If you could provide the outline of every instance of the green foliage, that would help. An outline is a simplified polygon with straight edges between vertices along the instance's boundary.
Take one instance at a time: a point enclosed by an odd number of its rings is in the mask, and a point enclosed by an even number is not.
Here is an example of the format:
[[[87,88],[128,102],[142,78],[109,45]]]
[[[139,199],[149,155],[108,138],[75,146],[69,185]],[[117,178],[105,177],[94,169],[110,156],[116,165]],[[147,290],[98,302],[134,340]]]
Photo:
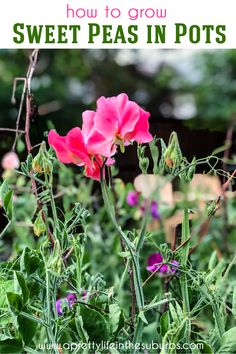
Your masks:
[[[19,354],[22,353],[23,345],[22,341],[18,339],[10,338],[6,338],[8,339],[1,340],[0,343],[0,352],[3,353],[15,354],[15,353]]]
[[[236,331],[236,327],[234,327],[225,332],[221,339],[220,344],[221,344],[219,349],[217,353],[230,353],[235,352],[236,348],[236,337],[235,339]]]
[[[87,307],[85,306],[81,308],[81,313],[83,320],[83,324],[84,328],[88,334],[89,335],[89,339],[91,342],[100,343],[103,341],[101,340],[107,341],[110,337],[110,332],[108,320],[108,316],[100,313],[97,311]]]
[[[197,82],[188,84],[188,88],[193,94],[196,102],[197,112],[197,117],[189,124],[195,127],[205,127],[213,129],[221,129],[223,128],[235,120],[235,113],[236,109],[235,100],[235,86],[236,64],[236,59],[235,50],[218,52],[210,52],[200,55],[194,66],[198,74],[198,78]]]

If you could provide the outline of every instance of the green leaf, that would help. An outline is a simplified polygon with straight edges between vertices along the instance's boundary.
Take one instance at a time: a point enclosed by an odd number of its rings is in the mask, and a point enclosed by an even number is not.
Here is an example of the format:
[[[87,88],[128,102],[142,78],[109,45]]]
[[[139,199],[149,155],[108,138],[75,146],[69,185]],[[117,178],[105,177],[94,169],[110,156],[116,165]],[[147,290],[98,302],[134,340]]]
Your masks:
[[[34,273],[40,268],[41,260],[36,256],[32,254],[31,250],[30,250],[27,248],[26,247],[21,256],[20,265],[20,267],[21,271],[25,271],[29,274],[33,274]]]
[[[122,311],[118,304],[112,304],[110,305],[109,306],[109,321],[111,328],[112,333],[116,333],[120,323],[120,318],[122,314]]]
[[[201,354],[200,350],[197,348],[191,348],[191,354]]]
[[[33,322],[37,324],[43,325],[45,328],[47,325],[43,320],[38,317],[28,313],[28,312],[21,311],[20,313],[21,317],[26,317],[24,318],[28,319]]]
[[[96,343],[100,343],[102,340],[105,341],[109,339],[109,328],[105,315],[103,315],[97,311],[86,306],[82,306],[84,307],[81,307],[80,313],[83,319],[84,328],[87,332],[89,336],[90,341],[94,341]]]
[[[211,256],[209,261],[208,268],[211,272],[215,267],[217,263],[218,259],[217,253],[218,252],[214,251]]]
[[[33,159],[31,154],[28,154],[26,161],[26,162],[21,163],[21,168],[22,172],[26,175],[29,175],[30,171],[32,167],[32,161]]]
[[[0,353],[5,354],[12,354],[19,353],[21,354],[23,351],[23,344],[21,340],[19,339],[5,339],[7,340],[0,341]]]
[[[145,316],[143,311],[141,311],[138,316],[145,324],[148,324],[148,322]]]
[[[222,272],[224,271],[226,264],[225,260],[222,258],[219,262],[209,274],[207,275],[205,280],[207,284],[212,284],[210,283],[214,282],[220,278],[221,278]]]
[[[36,322],[29,319],[20,315],[19,315],[17,319],[19,327],[18,328],[19,331],[22,337],[24,342],[26,345],[30,343],[30,342],[33,338],[36,332],[37,327],[37,323]]]
[[[16,271],[14,273],[14,284],[15,292],[18,293],[23,296],[23,302],[26,303],[29,297],[29,290],[26,284],[26,282],[23,276],[20,272]]]
[[[164,336],[168,331],[170,327],[170,324],[169,311],[165,311],[167,312],[164,312],[160,319],[160,328],[161,336],[164,337]]]
[[[179,319],[176,311],[173,305],[171,303],[169,304],[169,308],[171,315],[171,316],[173,320],[173,322],[175,322],[178,326],[179,322]]]
[[[29,291],[29,296],[31,299],[35,296],[39,295],[39,294],[41,290],[41,284],[39,282],[31,281],[32,282],[28,282],[27,286]]]
[[[221,339],[220,343],[220,347],[217,353],[221,354],[222,353],[234,353],[236,350],[236,327],[234,327],[225,332]]]
[[[7,301],[6,293],[9,292],[14,292],[14,281],[12,280],[6,280],[8,281],[1,280],[0,283],[0,308],[4,308],[8,306]]]
[[[214,354],[213,350],[209,344],[203,341],[199,340],[200,341],[196,341],[198,342],[196,343],[199,348],[201,353],[208,354]]]
[[[7,216],[9,219],[10,220],[12,219],[13,215],[13,191],[11,190],[9,190],[6,194],[3,200],[3,206]]]
[[[5,196],[9,191],[9,186],[8,181],[6,178],[1,185],[0,188],[0,198],[3,202],[5,197]]]
[[[89,338],[88,334],[84,328],[83,324],[83,320],[81,316],[79,316],[75,318],[75,326],[80,338],[81,338],[81,339],[83,343],[88,343]]]
[[[149,304],[144,307],[144,312],[148,311],[152,309],[160,306],[166,303],[175,300],[173,299],[165,299],[161,300],[157,302],[153,302],[153,301]]]
[[[17,314],[22,310],[23,304],[22,300],[19,294],[11,293],[13,292],[8,292],[7,294],[7,298],[9,306],[11,310],[14,314]]]
[[[184,316],[183,317],[183,313],[182,309],[178,303],[179,302],[175,302],[176,310],[178,317],[179,321],[183,321],[182,320]]]

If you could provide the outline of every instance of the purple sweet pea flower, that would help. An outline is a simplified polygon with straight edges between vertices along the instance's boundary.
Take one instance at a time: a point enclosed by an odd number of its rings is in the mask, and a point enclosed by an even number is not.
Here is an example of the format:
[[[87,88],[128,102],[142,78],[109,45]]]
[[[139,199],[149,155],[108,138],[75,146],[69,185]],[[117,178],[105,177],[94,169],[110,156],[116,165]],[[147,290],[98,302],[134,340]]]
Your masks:
[[[137,206],[139,203],[139,195],[140,193],[136,191],[132,191],[128,192],[127,196],[126,201],[129,206]]]
[[[154,219],[160,220],[160,214],[158,208],[158,204],[157,202],[153,200],[151,203],[150,210],[153,220]]]
[[[153,219],[160,220],[160,213],[158,208],[158,204],[154,199],[151,203],[150,208],[150,213]],[[142,214],[145,214],[148,207],[148,203],[146,199],[143,204],[142,204],[140,209],[141,209]]]
[[[71,294],[69,294],[64,298],[58,299],[56,302],[56,310],[59,316],[62,316],[63,312],[62,306],[62,302],[65,301],[68,303],[69,308],[70,308],[76,303],[77,299],[75,294],[69,293]]]
[[[152,272],[152,273],[156,271],[159,273],[166,274],[175,273],[176,269],[175,267],[172,268],[172,267],[166,264],[160,264],[163,262],[163,258],[161,254],[159,253],[154,253],[149,257],[147,261],[148,265],[146,268],[148,271]],[[178,266],[179,264],[177,261],[173,260],[172,263],[175,266]]]

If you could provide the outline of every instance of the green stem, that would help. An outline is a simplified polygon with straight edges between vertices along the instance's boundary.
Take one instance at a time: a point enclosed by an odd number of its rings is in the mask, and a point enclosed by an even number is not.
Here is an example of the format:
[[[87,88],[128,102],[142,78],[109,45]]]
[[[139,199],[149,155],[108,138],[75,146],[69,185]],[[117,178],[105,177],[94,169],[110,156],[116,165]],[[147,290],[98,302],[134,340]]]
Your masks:
[[[139,255],[144,243],[146,230],[148,222],[149,216],[149,212],[151,204],[150,200],[148,200],[148,201],[145,214],[144,216],[143,223],[141,230],[139,239],[137,244],[136,251],[137,255],[139,256]]]
[[[46,268],[46,295],[47,311],[47,323],[49,327],[50,329],[51,327],[51,308],[50,291],[50,274],[48,270]]]
[[[136,326],[134,334],[133,342],[134,344],[139,343],[141,343],[142,339],[142,335],[144,323],[141,318],[138,317]],[[135,348],[133,353],[136,353],[137,349],[136,350]]]
[[[81,278],[82,271],[83,257],[84,251],[84,247],[82,244],[80,250],[80,255],[77,248],[77,246],[75,243],[74,247],[75,251],[76,265],[76,286],[78,291],[80,291],[82,284],[82,276]]]
[[[50,292],[51,286],[50,273],[48,269],[46,267],[46,306],[47,314],[46,312],[47,325],[46,329],[48,337],[53,345],[53,351],[56,354],[60,354],[57,348],[57,345],[55,345],[57,342],[53,333],[53,329],[52,318],[53,318],[51,308],[51,296]]]
[[[182,235],[181,244],[185,243],[182,249],[182,267],[186,270],[187,263],[188,259],[189,249],[189,242],[185,242],[189,239],[190,235],[189,222],[188,209],[186,208],[185,207],[184,212],[182,227]],[[187,279],[187,274],[184,272],[181,277],[181,289],[183,301],[183,314],[187,319],[190,315],[190,308],[189,297]],[[188,341],[190,341],[191,323],[190,317],[189,319],[186,323],[186,334]]]
[[[140,312],[143,309],[144,305],[144,299],[140,271],[139,262],[139,258],[136,253],[135,250],[134,246],[130,241],[126,235],[116,221],[114,213],[112,212],[113,208],[107,193],[106,186],[104,182],[101,182],[102,190],[103,197],[106,208],[115,228],[118,232],[123,240],[128,249],[130,253],[134,269],[134,283],[136,292],[136,296],[137,304],[139,308]]]
[[[101,184],[102,192],[105,206],[112,222],[115,228],[118,232],[121,238],[129,251],[131,257],[133,270],[134,281],[135,295],[138,308],[140,313],[144,307],[144,297],[142,283],[140,268],[139,261],[139,254],[141,247],[140,247],[138,253],[137,251],[126,235],[118,224],[115,215],[113,206],[108,194],[107,187],[104,181],[102,179]],[[134,344],[140,342],[142,337],[143,323],[142,318],[138,317],[133,340]],[[142,238],[141,241],[142,244]]]
[[[11,225],[12,221],[10,219],[7,224],[1,232],[0,235],[0,239],[4,236],[6,232]]]
[[[50,191],[51,205],[53,217],[54,225],[55,229],[57,229],[59,225],[58,223],[58,219],[57,214],[55,202],[53,194],[52,187],[50,187]]]
[[[47,174],[45,174],[45,180],[47,187],[49,190],[50,196],[50,200],[52,213],[54,225],[54,229],[57,230],[58,226],[59,226],[58,221],[57,213],[56,208],[56,206],[54,198],[52,185],[53,185],[52,177],[51,175],[49,179]],[[55,232],[55,236],[57,239],[56,234],[56,230]]]

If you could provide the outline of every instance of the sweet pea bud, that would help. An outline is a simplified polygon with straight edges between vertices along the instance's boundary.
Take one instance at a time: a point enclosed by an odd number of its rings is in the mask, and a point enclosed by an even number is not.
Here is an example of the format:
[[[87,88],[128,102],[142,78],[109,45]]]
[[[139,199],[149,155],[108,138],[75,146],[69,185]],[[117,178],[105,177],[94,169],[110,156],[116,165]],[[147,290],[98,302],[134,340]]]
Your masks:
[[[53,251],[53,252],[48,262],[48,268],[52,274],[56,275],[54,276],[60,275],[62,270],[63,264],[63,260],[62,258],[60,245],[58,240],[55,240]]]
[[[158,164],[159,156],[159,150],[157,144],[158,139],[155,136],[153,140],[153,141],[149,143],[149,146],[153,162],[153,174],[158,174],[159,170]]]
[[[190,168],[185,168],[185,167],[184,163],[182,166],[183,170],[180,174],[181,175],[179,175],[181,179],[185,182],[191,182],[192,178],[193,179],[196,169],[196,158],[194,157],[189,167]]]
[[[145,157],[145,158],[140,159],[139,164],[139,166],[143,174],[147,174],[148,169],[149,165],[149,159]]]
[[[34,158],[32,162],[32,167],[34,171],[39,173],[42,174],[42,173],[49,174],[52,172],[53,167],[52,163],[50,159],[50,156],[47,151],[45,142],[42,142],[38,153]]]
[[[143,174],[147,174],[148,169],[149,165],[149,160],[146,156],[145,158],[145,151],[146,147],[144,146],[138,145],[137,152],[138,157],[139,161],[139,166]]]
[[[34,234],[39,237],[40,236],[45,232],[46,232],[46,226],[43,219],[42,215],[43,211],[41,209],[40,212],[39,212],[37,217],[34,222],[33,227]]]
[[[169,142],[166,150],[164,154],[164,164],[165,168],[168,172],[172,172],[173,171],[180,166],[182,159],[182,153],[179,144],[178,138],[176,132],[172,132],[170,136]]]
[[[196,170],[196,158],[194,157],[192,161],[188,170],[188,178],[190,182],[193,178]]]

